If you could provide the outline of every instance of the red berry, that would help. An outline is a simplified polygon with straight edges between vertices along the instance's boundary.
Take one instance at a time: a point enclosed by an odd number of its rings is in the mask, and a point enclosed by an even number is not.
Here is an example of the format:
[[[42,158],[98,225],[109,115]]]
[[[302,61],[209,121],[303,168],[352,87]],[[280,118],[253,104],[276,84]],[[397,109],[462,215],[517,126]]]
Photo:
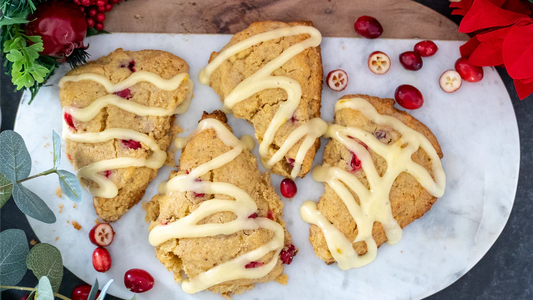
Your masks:
[[[130,89],[128,88],[125,89],[114,93],[114,94],[122,98],[127,99],[127,100],[132,98],[133,96]]]
[[[71,294],[71,299],[74,300],[87,300],[91,289],[92,288],[90,285],[86,284],[83,284],[76,287],[75,287]],[[100,291],[98,291],[96,295],[97,298],[100,294]]]
[[[113,240],[115,233],[111,225],[106,223],[99,223],[94,226],[90,231],[89,236],[91,243],[98,246],[105,247],[109,245],[113,242]],[[110,172],[108,169],[106,172]]]
[[[81,4],[81,5],[86,7],[91,5],[91,1],[89,0],[80,0]]]
[[[86,17],[87,26],[91,28],[95,26],[95,22],[93,18],[88,17],[87,19]]]
[[[98,12],[105,12],[105,6],[98,6],[96,7]]]
[[[92,261],[94,269],[98,272],[106,272],[110,269],[112,264],[111,257],[107,249],[106,249],[102,247],[97,247],[94,251],[92,255]]]
[[[296,253],[296,247],[292,244],[288,245],[286,245],[282,251],[280,253],[280,258],[283,263],[288,265],[291,264],[292,260]]]
[[[362,168],[361,161],[360,161],[355,153],[351,152],[352,156],[350,164],[350,172],[354,173]]]
[[[77,5],[81,5],[81,1],[79,0],[73,0],[73,2]]]
[[[131,60],[128,65],[127,67],[131,72],[135,72],[136,71],[135,66],[135,61],[133,60]]]
[[[421,55],[419,56],[426,57],[433,56],[438,50],[437,46],[434,42],[429,40],[425,40],[425,41],[418,42],[414,47],[414,51]]]
[[[343,70],[339,69],[332,71],[328,73],[326,80],[328,86],[333,90],[338,92],[343,90],[347,87],[348,81],[348,77],[347,73]]]
[[[289,158],[288,157],[287,162],[292,168],[294,168],[294,164],[295,160],[293,158]]]
[[[64,118],[67,124],[72,130],[76,130],[76,128],[74,124],[72,115],[69,114],[65,112],[64,114]]]
[[[295,183],[292,179],[286,178],[284,179],[283,179],[280,185],[280,190],[282,195],[286,198],[292,198],[296,195],[297,191],[297,187]]]
[[[105,6],[106,2],[106,1],[101,0],[97,0],[95,4],[97,5],[95,6]]]
[[[124,283],[127,289],[135,293],[142,293],[148,291],[153,288],[154,284],[154,279],[147,271],[140,269],[129,269],[125,274],[124,279]]]
[[[421,93],[418,89],[413,86],[405,84],[398,87],[395,92],[395,99],[398,104],[403,107],[407,109],[418,109],[423,105],[424,101],[423,97]]]
[[[462,84],[462,80],[460,74],[454,70],[446,70],[441,76],[439,80],[439,84],[442,90],[447,93],[452,93],[456,91],[460,88]]]
[[[81,12],[85,12],[85,7],[79,7],[79,9]]]
[[[248,218],[254,219],[258,217],[258,214],[256,213],[254,213],[250,215],[249,214]]]
[[[408,51],[403,53],[399,55],[400,62],[405,69],[413,71],[416,71],[422,68],[423,64],[422,57],[417,53],[413,51]]]
[[[96,16],[98,12],[97,12],[96,8],[92,7],[88,9],[87,14],[88,16],[92,17]]]
[[[371,72],[378,75],[382,75],[388,72],[390,68],[391,64],[390,57],[389,59],[388,55],[380,51],[375,51],[369,55],[368,62],[368,66]]]
[[[106,17],[105,18],[105,14],[101,12],[97,14],[96,17],[96,21],[100,22],[104,22]]]
[[[367,38],[372,39],[378,38],[383,32],[383,29],[381,25],[378,20],[370,16],[360,16],[356,21],[354,25],[355,31],[360,35]]]
[[[126,147],[131,149],[136,150],[142,147],[142,144],[140,142],[133,140],[121,140],[122,144]]]
[[[272,210],[268,210],[267,214],[267,218],[271,220],[274,220],[274,214]]]
[[[462,79],[468,82],[478,82],[482,80],[484,75],[484,72],[482,67],[472,65],[472,64],[468,63],[467,59],[463,58],[461,58],[456,61],[455,66],[456,71],[459,73]]]
[[[104,24],[102,23],[97,22],[95,25],[95,29],[98,31],[100,31],[104,29]]]
[[[112,10],[113,6],[112,4],[108,3],[104,6],[106,12],[108,12]]]
[[[257,261],[253,261],[245,265],[245,268],[254,268],[259,267],[265,265],[261,262]]]

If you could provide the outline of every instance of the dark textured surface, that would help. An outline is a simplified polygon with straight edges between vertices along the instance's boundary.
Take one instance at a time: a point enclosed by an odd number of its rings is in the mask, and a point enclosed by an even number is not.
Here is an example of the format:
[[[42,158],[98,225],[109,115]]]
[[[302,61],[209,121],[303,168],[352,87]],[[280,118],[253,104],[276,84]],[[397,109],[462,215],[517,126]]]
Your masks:
[[[510,218],[502,234],[493,246],[480,262],[470,271],[451,286],[427,299],[437,300],[448,299],[533,299],[533,241],[531,234],[533,230],[533,188],[530,184],[533,180],[533,155],[530,149],[533,145],[533,95],[522,101],[517,97],[511,80],[504,70],[498,70],[510,94],[517,117],[520,132],[521,152],[521,165],[517,195]],[[12,129],[16,111],[20,97],[20,93],[13,93],[13,88],[8,77],[2,73],[1,78],[0,101],[2,109],[2,130]],[[36,238],[24,216],[16,208],[14,202],[10,201],[1,209],[1,229],[20,228],[25,230],[30,240]],[[69,297],[73,288],[82,282],[65,268],[65,275],[60,289],[60,293]],[[450,15],[447,1],[419,0],[419,2],[432,8],[459,23],[460,18]],[[15,291],[5,291],[1,293],[3,299],[18,299],[27,293]],[[21,283],[20,286],[36,286],[37,280],[28,272]],[[118,277],[114,284],[123,284]],[[117,299],[113,297],[105,297],[110,300]]]

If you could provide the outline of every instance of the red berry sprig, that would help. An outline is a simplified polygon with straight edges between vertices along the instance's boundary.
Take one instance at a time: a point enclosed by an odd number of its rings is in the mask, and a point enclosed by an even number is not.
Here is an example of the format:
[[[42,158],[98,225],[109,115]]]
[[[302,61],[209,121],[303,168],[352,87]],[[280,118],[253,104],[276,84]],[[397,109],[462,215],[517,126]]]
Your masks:
[[[104,22],[106,18],[106,13],[112,10],[113,6],[125,0],[72,0],[73,3],[79,6],[81,11],[85,14],[86,21],[89,28],[94,28],[98,31],[104,30]]]

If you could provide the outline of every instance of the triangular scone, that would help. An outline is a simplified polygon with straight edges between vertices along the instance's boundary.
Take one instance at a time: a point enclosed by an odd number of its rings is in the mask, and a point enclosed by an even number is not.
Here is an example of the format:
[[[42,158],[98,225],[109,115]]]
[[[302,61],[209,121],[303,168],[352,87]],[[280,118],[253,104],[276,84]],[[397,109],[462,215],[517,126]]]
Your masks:
[[[200,72],[200,82],[211,86],[227,107],[231,108],[234,116],[249,121],[255,127],[255,135],[259,143],[265,143],[265,151],[259,150],[263,165],[276,174],[287,177],[305,176],[310,169],[317,150],[320,146],[320,137],[327,126],[324,122],[320,122],[320,113],[323,72],[320,45],[321,35],[308,21],[286,23],[273,21],[252,23],[248,28],[234,35],[228,44],[218,52],[213,52],[210,57],[208,66]],[[291,141],[288,137],[300,127],[304,132],[309,125],[309,142],[304,143],[304,138],[295,138]],[[288,108],[290,100],[287,87],[294,96],[296,105],[294,112],[289,108],[286,115],[279,114],[281,104]],[[276,130],[267,131],[272,124],[277,113],[283,125]],[[291,88],[298,85],[301,87],[301,97],[297,97],[298,91]],[[293,80],[284,86],[280,78]],[[285,56],[287,61],[282,64],[275,63]],[[261,35],[265,36],[264,41],[254,39]],[[251,89],[256,91],[249,96],[245,96]],[[243,50],[232,50],[240,47],[236,45],[243,45]],[[266,84],[265,77],[269,77],[270,85]],[[301,148],[301,159],[296,156]],[[272,136],[272,143],[265,142]],[[270,72],[269,64],[275,65]],[[249,41],[252,45],[244,45]],[[291,47],[295,51],[287,51]]]
[[[328,130],[327,136],[331,138],[325,149],[323,165],[313,170],[313,178],[324,183],[325,191],[317,203],[307,201],[301,208],[302,218],[311,224],[309,239],[317,256],[329,264],[338,262],[340,268],[345,269],[362,266],[372,261],[376,254],[376,249],[385,242],[396,243],[401,238],[402,228],[424,215],[444,192],[445,178],[440,161],[443,156],[438,141],[430,130],[423,124],[407,113],[394,108],[394,100],[360,95],[349,95],[341,98],[337,103],[335,109],[335,123]],[[365,205],[361,208],[362,198]]]
[[[149,183],[155,178],[157,171],[166,160],[166,151],[173,137],[175,113],[180,113],[187,108],[192,96],[192,84],[187,75],[189,68],[184,60],[170,53],[158,50],[128,51],[118,49],[108,55],[69,71],[60,82],[60,98],[63,109],[63,136],[66,140],[66,153],[69,160],[77,171],[82,184],[86,185],[94,196],[94,206],[99,217],[105,221],[116,221],[141,199]]]
[[[252,289],[255,283],[275,280],[285,285],[287,278],[283,273],[283,263],[290,263],[297,250],[293,245],[282,218],[283,204],[271,184],[269,173],[262,174],[258,169],[256,159],[249,151],[245,143],[240,141],[231,133],[231,129],[226,123],[226,116],[221,111],[216,111],[211,114],[204,113],[197,130],[189,137],[181,155],[179,168],[170,175],[169,181],[160,186],[160,194],[155,196],[145,207],[147,213],[146,220],[151,221],[150,243],[156,247],[156,255],[169,271],[173,271],[175,280],[181,283],[185,292],[192,293],[207,289],[227,297]],[[257,251],[261,252],[253,259],[247,256]],[[203,215],[200,213],[205,209],[211,211]],[[209,189],[214,189],[215,194],[208,193]],[[186,275],[188,279],[182,278],[182,270]],[[229,196],[232,192],[236,197]]]

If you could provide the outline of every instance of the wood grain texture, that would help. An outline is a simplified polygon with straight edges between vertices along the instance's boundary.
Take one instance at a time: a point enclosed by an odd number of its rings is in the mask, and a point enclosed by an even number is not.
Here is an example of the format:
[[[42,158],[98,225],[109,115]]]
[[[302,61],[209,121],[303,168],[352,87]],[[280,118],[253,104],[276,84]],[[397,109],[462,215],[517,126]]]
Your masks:
[[[383,38],[410,38],[452,40],[467,40],[468,36],[458,32],[458,26],[445,17],[427,7],[409,0],[218,0],[130,0],[122,3],[107,14],[106,30],[113,32],[189,33],[235,33],[242,30],[254,21],[273,20],[286,21],[311,20],[324,36],[337,37],[358,37],[353,28],[353,23],[359,16],[370,15],[378,19],[384,27]]]

